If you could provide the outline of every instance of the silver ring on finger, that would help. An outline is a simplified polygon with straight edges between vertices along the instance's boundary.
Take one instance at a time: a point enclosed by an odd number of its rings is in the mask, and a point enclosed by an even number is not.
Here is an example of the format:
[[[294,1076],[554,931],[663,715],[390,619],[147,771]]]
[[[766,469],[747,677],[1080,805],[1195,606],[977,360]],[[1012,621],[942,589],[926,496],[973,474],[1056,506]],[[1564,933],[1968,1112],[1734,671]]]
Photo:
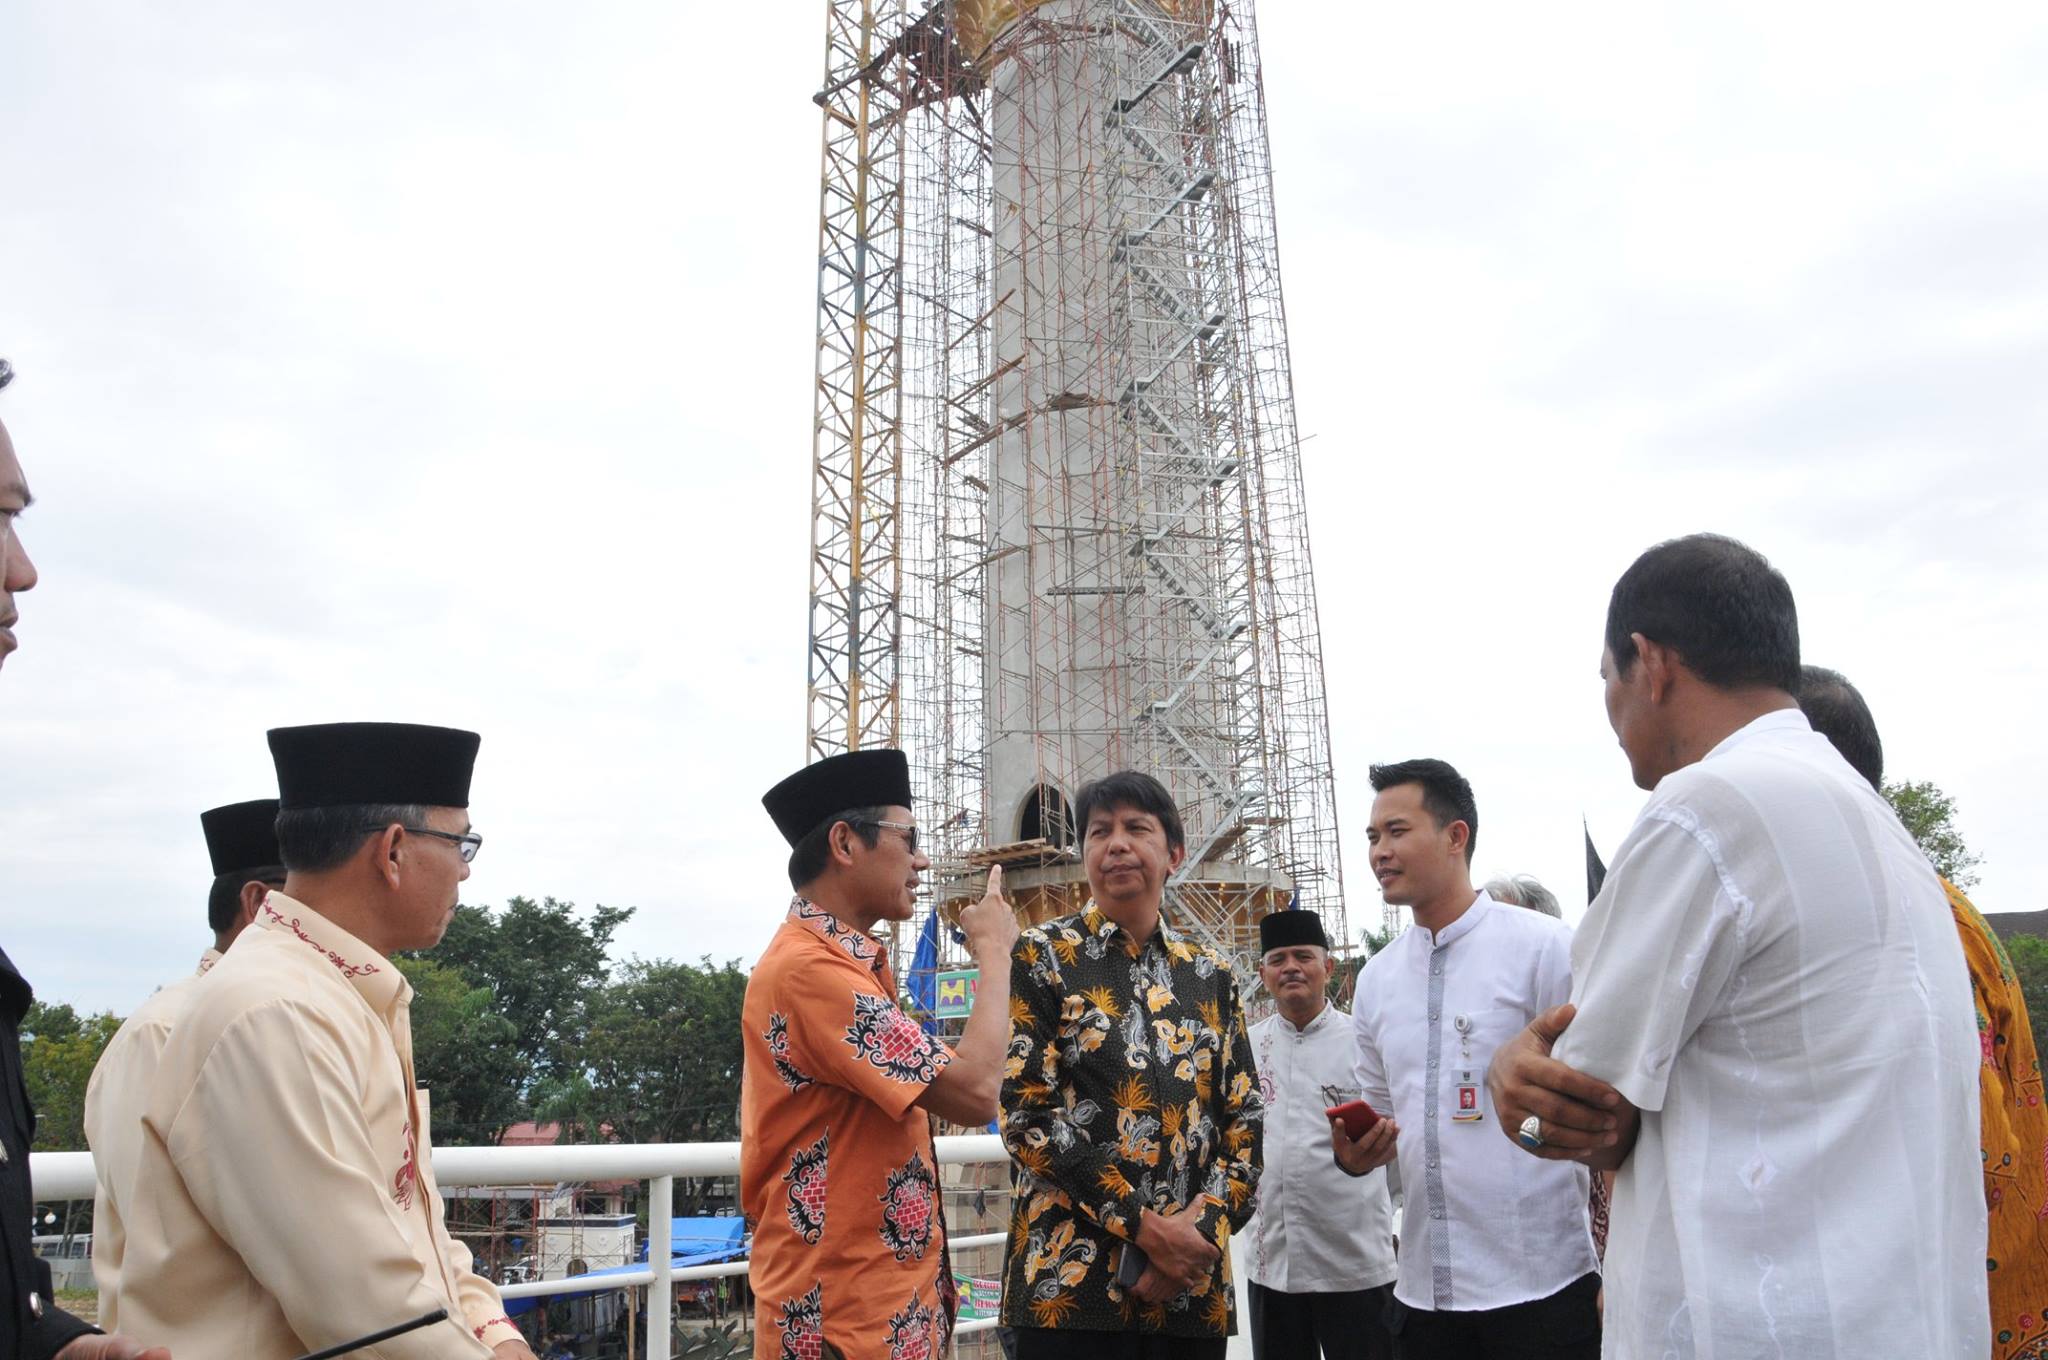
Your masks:
[[[1517,1140],[1526,1150],[1535,1151],[1544,1146],[1545,1140],[1541,1131],[1541,1124],[1538,1115],[1531,1114],[1522,1121],[1518,1129]]]

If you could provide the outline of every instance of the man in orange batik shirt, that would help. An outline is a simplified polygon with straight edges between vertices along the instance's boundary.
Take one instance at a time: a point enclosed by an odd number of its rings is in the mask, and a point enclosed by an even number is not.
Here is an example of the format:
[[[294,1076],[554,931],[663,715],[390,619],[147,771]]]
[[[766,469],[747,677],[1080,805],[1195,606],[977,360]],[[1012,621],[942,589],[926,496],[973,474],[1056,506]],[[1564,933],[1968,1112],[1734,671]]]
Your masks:
[[[831,757],[794,774],[763,796],[764,805],[792,849],[788,874],[798,896],[749,979],[744,1009],[741,1200],[754,1233],[749,1276],[755,1298],[759,1360],[943,1360],[955,1313],[956,1287],[947,1262],[931,1114],[964,1126],[994,1119],[1008,1029],[1008,956],[1018,930],[994,869],[987,895],[960,915],[970,948],[984,967],[975,1006],[955,1052],[902,1013],[884,948],[871,933],[878,923],[911,919],[920,874],[930,863],[919,851],[906,759],[900,750],[871,750]]]

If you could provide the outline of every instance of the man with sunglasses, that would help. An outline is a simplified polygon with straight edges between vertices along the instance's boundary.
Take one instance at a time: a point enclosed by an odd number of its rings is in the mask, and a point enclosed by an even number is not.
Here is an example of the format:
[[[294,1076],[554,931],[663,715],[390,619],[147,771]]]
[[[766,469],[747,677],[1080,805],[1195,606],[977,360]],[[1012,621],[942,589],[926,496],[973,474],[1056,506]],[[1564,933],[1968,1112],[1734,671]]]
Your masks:
[[[744,1007],[744,1062],[741,1109],[741,1204],[754,1229],[749,1275],[756,1302],[756,1355],[858,1359],[946,1355],[957,1294],[947,1257],[931,1115],[968,1127],[994,1119],[1009,1030],[1009,951],[1019,931],[995,868],[986,896],[961,912],[960,926],[981,969],[975,1004],[955,1050],[901,1012],[885,948],[872,934],[878,924],[912,918],[919,875],[930,863],[919,850],[906,757],[900,750],[880,749],[836,755],[801,770],[771,789],[762,801],[791,849],[788,876],[797,896],[750,977]]]
[[[448,1320],[379,1344],[386,1360],[534,1360],[493,1286],[472,1271],[470,1252],[448,1235],[431,1169],[428,1095],[414,1086],[408,985],[390,956],[439,943],[480,842],[466,812],[478,736],[469,732],[404,724],[351,723],[277,729],[268,734],[281,796],[275,832],[287,879],[259,903],[253,925],[209,974],[172,1027],[146,1106],[116,1307],[125,1325],[166,1341],[175,1354],[283,1360],[445,1308]]]

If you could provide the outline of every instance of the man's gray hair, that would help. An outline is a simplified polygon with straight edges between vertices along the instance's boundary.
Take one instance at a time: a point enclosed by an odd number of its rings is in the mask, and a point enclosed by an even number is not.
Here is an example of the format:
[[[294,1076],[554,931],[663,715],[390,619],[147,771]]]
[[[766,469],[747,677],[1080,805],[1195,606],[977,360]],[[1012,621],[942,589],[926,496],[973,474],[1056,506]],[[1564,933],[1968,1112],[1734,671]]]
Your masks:
[[[1494,900],[1526,908],[1561,920],[1561,909],[1556,897],[1531,874],[1517,874],[1510,877],[1498,877],[1485,884],[1484,891]]]

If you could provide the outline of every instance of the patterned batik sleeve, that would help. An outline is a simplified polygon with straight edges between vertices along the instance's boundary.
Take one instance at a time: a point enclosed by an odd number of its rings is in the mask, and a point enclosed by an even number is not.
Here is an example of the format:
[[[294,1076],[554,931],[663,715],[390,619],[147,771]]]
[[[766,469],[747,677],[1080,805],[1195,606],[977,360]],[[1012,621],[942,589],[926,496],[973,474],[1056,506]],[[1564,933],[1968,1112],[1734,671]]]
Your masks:
[[[1223,976],[1229,1031],[1217,1093],[1223,1155],[1211,1165],[1205,1181],[1205,1200],[1197,1223],[1205,1236],[1224,1250],[1228,1233],[1242,1230],[1254,1210],[1262,1165],[1263,1102],[1259,1092],[1256,1064],[1240,999],[1232,977]]]
[[[796,1069],[810,1078],[854,1091],[894,1118],[909,1110],[953,1057],[952,1052],[903,1013],[867,970],[854,966],[806,969],[784,990],[770,1024],[780,1019]]]
[[[1060,1090],[1058,1033],[1062,1006],[1058,968],[1044,935],[1033,930],[1020,937],[1012,957],[1012,1040],[1001,1093],[1003,1141],[1011,1156],[1037,1179],[1063,1192],[1081,1211],[1111,1234],[1134,1241],[1144,1203],[1109,1148],[1097,1145],[1084,1125],[1091,1116],[1110,1127],[1116,1115],[1084,1099],[1069,1107]]]

